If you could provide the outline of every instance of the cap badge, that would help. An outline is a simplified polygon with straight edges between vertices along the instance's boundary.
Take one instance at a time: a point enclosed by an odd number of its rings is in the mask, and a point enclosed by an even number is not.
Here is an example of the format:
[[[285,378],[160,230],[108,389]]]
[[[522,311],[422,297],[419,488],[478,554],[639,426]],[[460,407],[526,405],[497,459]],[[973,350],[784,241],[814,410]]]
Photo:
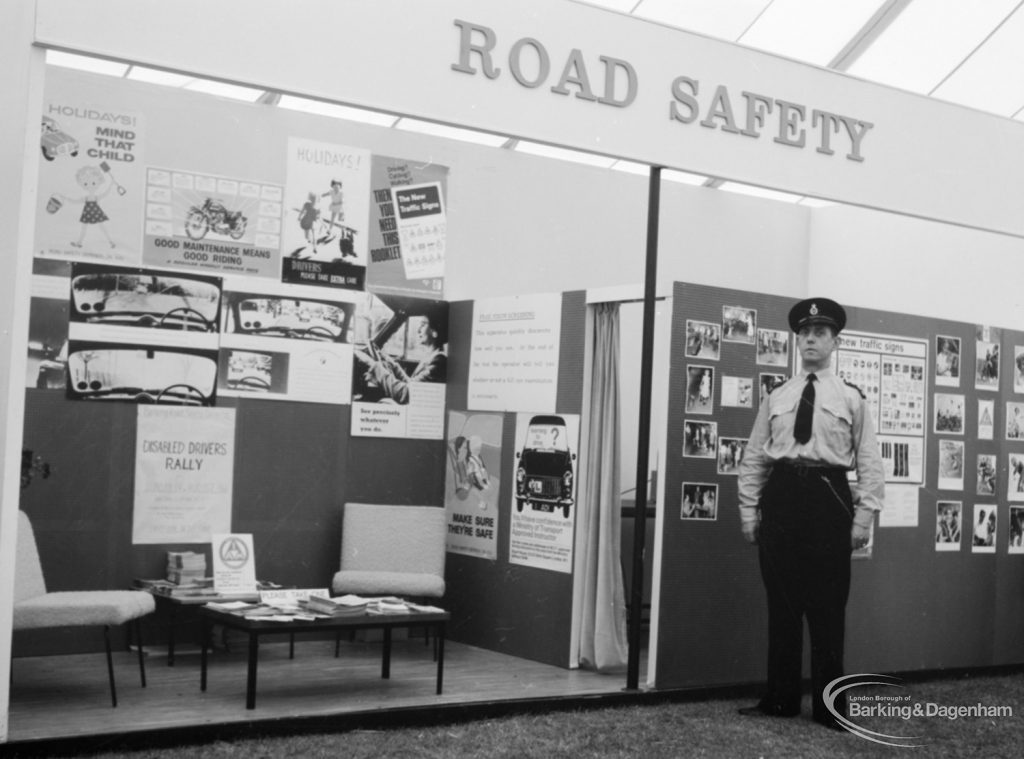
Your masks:
[[[811,307],[810,305],[809,313],[813,316],[818,314],[818,309],[816,305],[816,303],[812,303]]]

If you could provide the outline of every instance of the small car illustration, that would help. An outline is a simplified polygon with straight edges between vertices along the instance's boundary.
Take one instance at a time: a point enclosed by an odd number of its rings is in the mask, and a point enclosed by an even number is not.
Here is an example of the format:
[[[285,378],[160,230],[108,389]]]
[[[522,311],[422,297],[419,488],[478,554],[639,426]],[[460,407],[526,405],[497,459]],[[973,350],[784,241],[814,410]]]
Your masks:
[[[43,115],[41,125],[41,149],[43,157],[48,161],[52,161],[59,155],[77,156],[79,148],[78,141],[63,131],[55,120]]]
[[[522,450],[516,453],[518,461],[516,472],[516,508],[520,513],[527,504],[534,510],[552,512],[559,506],[567,519],[574,501],[573,488],[575,454],[570,451],[566,424],[562,417],[554,415],[539,415],[531,418]]]

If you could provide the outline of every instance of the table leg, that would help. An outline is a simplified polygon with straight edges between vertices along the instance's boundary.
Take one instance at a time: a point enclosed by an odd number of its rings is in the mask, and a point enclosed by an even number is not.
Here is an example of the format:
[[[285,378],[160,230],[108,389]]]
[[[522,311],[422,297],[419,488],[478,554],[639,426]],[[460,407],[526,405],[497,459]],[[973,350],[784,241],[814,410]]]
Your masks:
[[[169,608],[168,615],[169,620],[168,627],[168,639],[167,666],[174,667],[175,651],[175,637],[176,615],[176,607],[179,605],[173,601],[168,601]]]
[[[390,663],[391,653],[392,631],[390,627],[383,627],[383,647],[382,670],[382,679],[390,679]]]
[[[208,645],[212,627],[211,623],[204,619],[202,623],[201,636],[201,691],[205,692],[207,685]]]
[[[438,696],[442,693],[443,683],[444,649],[446,626],[444,622],[437,623],[435,634],[435,640],[437,655],[437,681],[436,692]]]
[[[246,709],[255,709],[255,698],[257,674],[258,650],[258,636],[255,632],[250,632],[249,638],[247,680]]]

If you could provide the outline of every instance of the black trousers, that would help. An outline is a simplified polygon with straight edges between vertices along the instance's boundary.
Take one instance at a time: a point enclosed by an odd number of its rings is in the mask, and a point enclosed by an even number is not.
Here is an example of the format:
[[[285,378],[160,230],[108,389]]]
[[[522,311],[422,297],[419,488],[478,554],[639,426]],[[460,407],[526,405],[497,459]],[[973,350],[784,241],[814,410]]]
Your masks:
[[[807,620],[811,646],[811,673],[814,719],[827,722],[833,720],[824,704],[822,692],[827,683],[843,674],[845,611],[850,585],[850,536],[854,508],[845,470],[777,464],[773,469],[761,498],[761,522],[759,536],[760,567],[767,594],[769,623],[767,691],[761,702],[762,709],[781,714],[796,714],[800,712],[803,629],[803,619]],[[836,710],[845,715],[845,698],[836,698]]]

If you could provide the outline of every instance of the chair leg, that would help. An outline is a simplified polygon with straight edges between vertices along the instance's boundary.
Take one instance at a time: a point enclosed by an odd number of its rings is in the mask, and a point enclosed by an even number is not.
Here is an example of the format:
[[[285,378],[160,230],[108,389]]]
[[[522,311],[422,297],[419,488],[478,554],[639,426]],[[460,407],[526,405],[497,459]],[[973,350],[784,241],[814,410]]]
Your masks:
[[[141,686],[145,688],[147,684],[146,682],[145,661],[143,650],[142,630],[141,619],[137,618],[132,621],[131,627],[134,628],[134,636],[137,644]]]
[[[111,648],[109,632],[109,625],[104,625],[104,639],[109,681],[111,692],[112,707],[116,708],[117,704],[116,688],[115,683]]]

